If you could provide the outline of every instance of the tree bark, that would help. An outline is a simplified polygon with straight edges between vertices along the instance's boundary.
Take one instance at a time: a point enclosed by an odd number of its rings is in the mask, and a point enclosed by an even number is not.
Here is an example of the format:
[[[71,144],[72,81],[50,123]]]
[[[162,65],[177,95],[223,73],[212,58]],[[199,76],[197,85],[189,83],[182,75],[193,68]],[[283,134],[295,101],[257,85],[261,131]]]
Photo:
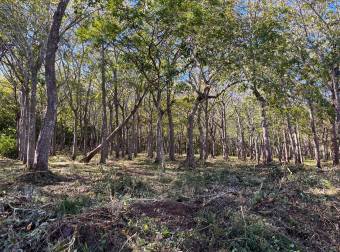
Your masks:
[[[314,108],[312,102],[313,101],[308,100],[309,109],[310,115],[310,125],[312,130],[314,145],[314,153],[318,168],[321,168],[321,162],[320,153],[319,140],[317,135],[315,119],[314,112]]]
[[[238,139],[239,153],[238,157],[242,160],[245,161],[246,159],[245,140],[244,139],[244,130],[242,124],[240,115],[238,110],[236,109],[237,120],[238,132]]]
[[[263,132],[264,150],[265,158],[264,163],[267,164],[271,163],[272,161],[272,153],[270,144],[269,129],[268,121],[267,116],[267,107],[266,103],[262,101],[261,104],[261,110],[262,128]]]
[[[28,133],[27,154],[27,167],[28,169],[32,169],[34,164],[34,154],[35,150],[36,134],[36,99],[37,81],[38,83],[37,77],[38,71],[34,70],[32,70],[31,79],[31,90],[30,103],[29,112],[28,125],[29,125],[28,129]]]
[[[36,147],[34,163],[33,170],[48,170],[48,159],[51,140],[54,130],[57,112],[57,94],[56,81],[55,64],[56,52],[58,48],[58,44],[60,39],[60,35],[59,32],[63,17],[68,4],[70,0],[60,0],[56,11],[53,16],[52,25],[49,34],[46,48],[45,63],[45,76],[47,91],[47,106],[46,111]]]
[[[174,130],[174,126],[172,114],[171,103],[171,90],[168,84],[167,97],[167,108],[168,124],[168,132],[169,150],[169,158],[171,161],[175,161],[175,141]]]
[[[101,91],[102,111],[102,119],[101,138],[102,146],[101,151],[100,162],[101,164],[105,164],[108,156],[108,142],[106,141],[107,135],[107,113],[106,109],[107,105],[106,98],[107,94],[106,93],[106,88],[105,67],[105,50],[104,45],[102,42],[101,49],[101,79],[102,77],[101,86]]]
[[[197,113],[197,121],[199,133],[199,159],[204,162],[205,158],[205,141],[204,130],[202,124],[202,105],[199,105]]]
[[[334,68],[331,75],[332,79],[332,86],[331,90],[332,96],[332,100],[335,113],[335,116],[332,123],[332,149],[333,165],[339,165],[339,160],[340,156],[339,149],[339,143],[340,123],[340,106],[339,87],[337,73],[339,71]]]
[[[226,107],[225,103],[222,104],[221,115],[221,119],[222,143],[222,148],[223,158],[224,160],[228,160],[229,158],[228,141],[227,126],[226,108]]]
[[[77,151],[77,143],[78,145],[77,136],[77,130],[78,118],[78,114],[75,110],[74,112],[74,116],[73,129],[73,136],[72,153],[72,157],[71,155],[72,160],[75,160],[76,159]]]
[[[200,100],[197,99],[194,104],[190,113],[188,117],[187,136],[187,142],[188,140],[187,147],[187,151],[186,164],[188,168],[195,168],[196,165],[195,162],[193,137],[194,125],[194,121],[195,115],[198,109],[199,103],[200,105]]]
[[[262,123],[261,121],[262,127],[263,141],[264,161],[265,164],[268,164],[272,162],[272,154],[270,142],[269,127],[267,116],[267,103],[263,96],[261,95],[255,86],[254,85],[253,91],[255,96],[260,103],[261,109],[261,117]]]

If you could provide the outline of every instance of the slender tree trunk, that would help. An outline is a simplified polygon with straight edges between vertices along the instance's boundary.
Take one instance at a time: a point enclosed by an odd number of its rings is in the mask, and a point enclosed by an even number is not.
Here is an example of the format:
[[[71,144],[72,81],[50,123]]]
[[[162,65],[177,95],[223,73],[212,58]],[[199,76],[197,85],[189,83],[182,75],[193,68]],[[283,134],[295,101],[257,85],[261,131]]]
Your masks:
[[[263,133],[264,149],[265,158],[264,163],[267,164],[268,164],[272,162],[272,154],[271,150],[269,132],[269,128],[267,116],[267,106],[265,102],[263,100],[261,103],[261,110],[262,128]]]
[[[289,155],[289,146],[287,136],[287,134],[285,130],[282,131],[284,142],[284,161],[287,163],[289,163],[290,160]]]
[[[221,111],[221,120],[222,142],[222,146],[223,158],[224,160],[228,160],[229,158],[228,142],[227,127],[226,109],[226,107],[224,103],[223,103]]]
[[[72,153],[72,157],[71,155],[72,160],[75,160],[76,159],[77,151],[77,141],[78,143],[77,138],[77,132],[78,116],[78,112],[76,111],[74,111],[74,115],[73,130],[73,136]]]
[[[333,121],[332,124],[332,153],[333,165],[338,165],[339,163],[339,148],[337,138],[337,128],[336,121]]]
[[[57,129],[55,126],[55,129],[54,129],[52,138],[51,143],[51,149],[50,154],[51,156],[55,156],[56,154],[56,146],[57,138],[56,140],[57,136]]]
[[[198,109],[200,102],[199,100],[196,100],[192,109],[188,117],[187,136],[187,142],[188,140],[187,147],[187,152],[186,163],[188,168],[195,168],[196,164],[195,163],[195,158],[194,154],[195,154],[194,150],[193,135],[194,127],[194,123],[195,115]]]
[[[244,138],[244,130],[242,124],[240,115],[238,110],[236,108],[237,122],[238,128],[238,132],[239,150],[239,157],[240,159],[245,161],[246,159],[245,141]]]
[[[130,131],[131,129],[132,124],[131,126],[131,124],[127,124],[126,127],[126,148],[127,152],[128,160],[132,160],[133,146],[133,142],[131,141],[133,137],[132,138],[133,133],[132,135]]]
[[[164,152],[163,133],[162,121],[163,117],[163,112],[158,106],[157,111],[157,116],[158,114],[157,121],[156,142],[156,158],[155,162],[159,164],[163,172],[165,170],[164,157]],[[160,107],[160,104],[159,105]]]
[[[105,50],[104,45],[102,42],[101,49],[101,75],[102,79],[101,83],[101,87],[102,111],[102,119],[101,138],[102,146],[101,151],[100,162],[101,164],[105,164],[108,156],[108,144],[106,140],[107,136],[107,113],[106,109],[107,105],[106,98],[106,87],[105,66]]]
[[[312,103],[309,99],[308,101],[310,116],[310,125],[312,130],[314,145],[314,155],[317,163],[317,167],[320,168],[321,168],[321,163],[320,152],[319,141],[316,130],[316,126],[314,114],[314,108]]]
[[[339,165],[339,160],[340,156],[339,149],[339,141],[340,121],[340,104],[339,91],[339,87],[337,79],[337,74],[335,69],[333,69],[332,74],[332,90],[331,88],[333,105],[335,112],[335,118],[333,119],[332,126],[332,151],[333,165]]]
[[[151,102],[149,102],[150,112],[149,111],[148,128],[147,145],[147,153],[148,158],[153,158],[154,154],[153,137],[153,114],[152,116],[153,111],[151,109]]]
[[[167,94],[167,108],[168,124],[168,130],[169,150],[169,158],[171,161],[175,161],[175,143],[174,130],[174,126],[172,114],[171,103],[171,91],[170,87],[168,87]]]
[[[66,8],[70,0],[60,0],[56,11],[54,14],[51,28],[49,34],[48,40],[46,48],[45,65],[45,75],[47,91],[47,106],[46,111],[36,147],[34,163],[33,170],[48,170],[48,159],[50,147],[50,144],[54,129],[56,120],[57,112],[57,90],[56,85],[55,62],[56,52],[58,48],[59,39],[60,39],[59,31]]]
[[[208,99],[205,99],[204,104],[204,137],[203,148],[204,156],[204,160],[207,160],[208,156],[208,152],[209,134],[209,129],[208,131],[209,125],[209,117],[208,108],[209,104]]]
[[[148,155],[147,153],[148,158],[153,158],[154,154],[153,149],[153,126],[152,121],[150,122],[149,120],[149,125],[147,141],[147,151]]]
[[[205,160],[205,139],[204,130],[202,126],[202,106],[203,105],[199,105],[197,113],[197,123],[199,131],[199,159],[204,162]]]
[[[119,123],[119,109],[118,90],[118,86],[117,75],[117,71],[118,70],[114,69],[114,76],[115,80],[114,85],[114,95],[113,100],[114,98],[115,119],[115,127],[118,127]],[[121,142],[122,132],[120,131],[116,134],[115,141],[115,155],[117,159],[119,158],[120,154],[121,146]]]
[[[30,103],[28,125],[29,123],[28,134],[27,155],[27,167],[28,169],[32,169],[34,164],[34,154],[35,150],[36,134],[36,94],[38,80],[37,79],[38,70],[32,70],[31,79],[31,92]]]
[[[323,130],[322,139],[322,143],[323,157],[323,161],[327,161],[329,159],[328,152],[329,154],[328,145],[328,131],[326,127],[324,127]]]
[[[112,132],[114,128],[113,125],[113,105],[112,107],[111,103],[109,103],[109,126],[110,132]],[[115,146],[113,141],[111,142],[110,143],[110,148],[109,152],[112,157],[113,151]]]
[[[87,148],[89,143],[88,138],[88,130],[89,124],[88,120],[89,106],[89,98],[91,90],[92,84],[92,82],[91,79],[87,90],[86,97],[86,102],[84,108],[84,115],[83,119],[84,123],[83,138],[83,153],[86,154],[87,152]]]
[[[20,138],[20,155],[19,155],[21,162],[22,160],[25,165],[27,162],[27,149],[28,129],[28,117],[29,101],[27,88],[23,87],[22,88],[20,94],[20,119],[19,126],[20,134],[19,132]]]

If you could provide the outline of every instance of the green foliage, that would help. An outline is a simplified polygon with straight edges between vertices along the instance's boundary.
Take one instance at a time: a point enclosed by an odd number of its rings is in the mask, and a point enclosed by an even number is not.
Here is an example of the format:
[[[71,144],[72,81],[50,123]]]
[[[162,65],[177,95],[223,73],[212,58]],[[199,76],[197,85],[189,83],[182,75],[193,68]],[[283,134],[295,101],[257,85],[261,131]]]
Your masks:
[[[96,193],[100,193],[108,191],[111,195],[119,198],[124,196],[137,197],[148,197],[153,196],[154,192],[149,184],[138,178],[128,175],[126,175],[113,179],[111,173],[108,173],[105,177],[102,182],[96,185]]]
[[[15,138],[12,137],[7,135],[1,134],[0,135],[0,156],[3,156],[9,158],[16,158],[18,154],[17,151]]]
[[[85,196],[80,196],[82,197],[70,198],[65,198],[58,204],[57,209],[57,213],[61,215],[69,214],[73,214],[72,215],[80,213],[84,207],[87,207],[91,205],[91,201],[89,197]]]
[[[299,251],[297,245],[285,236],[271,229],[270,225],[266,224],[263,220],[253,216],[246,216],[242,213],[231,213],[227,211],[212,209],[204,209],[196,219],[197,226],[184,243],[184,245],[189,247],[195,244],[205,250],[212,250],[224,248],[228,251],[241,252],[260,251]]]
[[[16,114],[16,106],[15,101],[13,95],[13,91],[10,86],[10,85],[7,81],[0,79],[0,129],[0,133],[3,133],[7,135],[10,135],[15,136],[16,120],[15,122]]]
[[[225,185],[227,184],[232,185],[239,182],[239,178],[237,176],[233,175],[226,169],[214,171],[195,172],[189,171],[184,173],[180,175],[173,185],[174,189],[180,189],[182,193],[185,191],[195,194],[193,195],[199,194],[214,186],[215,185]]]

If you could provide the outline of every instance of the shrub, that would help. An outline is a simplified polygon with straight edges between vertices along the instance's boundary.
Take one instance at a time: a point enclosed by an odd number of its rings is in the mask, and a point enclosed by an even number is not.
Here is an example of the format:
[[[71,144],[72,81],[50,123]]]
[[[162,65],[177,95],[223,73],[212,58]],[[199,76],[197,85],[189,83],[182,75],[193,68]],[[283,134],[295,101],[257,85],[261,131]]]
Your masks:
[[[2,134],[0,136],[0,156],[3,156],[9,158],[16,158],[18,154],[17,152],[16,145],[16,140],[12,137]]]

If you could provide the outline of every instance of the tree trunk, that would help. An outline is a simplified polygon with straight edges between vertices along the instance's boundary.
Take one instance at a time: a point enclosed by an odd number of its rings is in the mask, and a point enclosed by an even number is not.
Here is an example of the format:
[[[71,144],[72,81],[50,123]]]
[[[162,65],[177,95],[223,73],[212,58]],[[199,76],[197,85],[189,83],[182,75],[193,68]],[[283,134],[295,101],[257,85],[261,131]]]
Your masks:
[[[236,109],[237,120],[238,130],[238,139],[239,151],[239,155],[238,155],[241,160],[245,161],[246,159],[245,141],[244,140],[244,130],[242,124],[240,115],[238,110]]]
[[[205,99],[204,112],[205,117],[204,120],[204,127],[205,129],[204,134],[203,151],[204,155],[204,159],[205,161],[208,157],[208,152],[209,134],[209,129],[208,131],[209,123],[209,119],[208,106],[209,104],[208,99]]]
[[[328,145],[328,129],[325,127],[324,126],[322,137],[322,143],[323,157],[323,161],[327,161],[329,158],[328,152],[329,154]]]
[[[169,158],[171,161],[175,161],[175,143],[174,130],[174,126],[172,114],[171,103],[171,92],[170,87],[168,87],[167,94],[167,108],[168,124],[168,132],[169,150]]]
[[[295,164],[301,164],[302,162],[302,160],[299,151],[297,137],[295,129],[294,131],[291,125],[290,117],[291,116],[287,115],[287,126],[290,139],[290,142],[292,146],[292,148],[294,159]]]
[[[108,156],[108,142],[106,141],[107,135],[107,113],[106,109],[107,105],[106,100],[106,88],[105,67],[105,50],[104,45],[102,42],[101,49],[101,75],[102,79],[101,84],[101,89],[102,95],[101,93],[102,107],[102,119],[101,138],[102,146],[101,151],[100,162],[101,164],[105,164]]]
[[[202,119],[201,121],[202,115],[202,105],[199,105],[197,113],[197,123],[199,131],[199,159],[202,161],[204,161],[205,153],[205,141],[204,130],[202,126]]]
[[[318,168],[321,168],[321,163],[320,152],[319,141],[316,130],[316,126],[314,114],[314,108],[312,103],[309,99],[308,101],[310,116],[310,125],[312,130],[314,145],[314,153]]]
[[[37,76],[38,72],[36,70],[32,70],[31,81],[32,82],[31,89],[30,105],[29,112],[28,125],[29,123],[28,134],[27,155],[27,167],[28,169],[32,169],[34,164],[34,154],[35,150],[36,134],[36,94],[38,79],[37,81]]]
[[[222,143],[222,148],[223,158],[224,160],[228,160],[229,158],[228,142],[227,127],[226,109],[226,107],[224,103],[223,103],[221,111],[221,119]]]
[[[151,107],[151,102],[149,102],[150,109],[148,123],[148,128],[147,145],[147,153],[148,158],[153,158],[154,154],[153,139],[153,117]]]
[[[301,140],[299,131],[298,126],[297,124],[295,127],[296,143],[297,141],[298,153],[302,164],[303,163],[303,159],[304,161],[302,151]]]
[[[285,130],[282,131],[284,142],[284,156],[285,160],[283,160],[287,163],[289,163],[290,160],[289,155],[289,147],[288,143],[287,134]]]
[[[333,121],[332,124],[332,153],[333,165],[338,165],[339,163],[339,148],[337,138],[337,128],[336,121]]]
[[[271,163],[272,161],[272,153],[270,143],[269,131],[269,127],[266,113],[267,107],[266,103],[263,101],[261,101],[261,110],[262,128],[263,132],[264,150],[264,155],[265,153],[264,159],[265,157],[264,163],[267,164]]]
[[[114,85],[114,95],[113,100],[114,98],[115,119],[115,127],[118,127],[119,123],[119,108],[118,91],[117,72],[116,68],[115,70],[114,68],[114,76],[115,80]],[[122,132],[120,131],[116,134],[115,143],[115,155],[117,159],[118,159],[120,155],[121,145],[121,140]]]
[[[162,120],[163,116],[163,112],[158,106],[157,111],[157,116],[158,114],[157,121],[156,142],[156,157],[155,161],[158,165],[159,163],[162,170],[163,172],[165,168],[164,159],[163,133]],[[159,105],[160,107],[160,104]]]
[[[27,148],[28,128],[28,105],[29,107],[28,93],[27,88],[23,87],[22,88],[20,94],[20,114],[19,129],[20,133],[19,134],[20,138],[19,143],[20,141],[19,147],[20,153],[19,157],[21,161],[25,164],[26,164],[27,160]]]
[[[197,111],[200,101],[198,100],[196,100],[188,117],[187,136],[187,142],[188,140],[187,147],[187,151],[186,164],[188,168],[195,168],[196,165],[195,162],[193,137],[194,125],[194,121],[195,115]]]
[[[332,126],[332,149],[333,165],[339,165],[339,160],[340,156],[339,149],[339,143],[340,123],[340,108],[339,87],[337,77],[337,71],[339,70],[333,69],[331,74],[332,78],[332,87],[331,89],[333,106],[335,111],[335,118],[333,119]]]
[[[72,153],[72,157],[71,155],[72,160],[75,160],[76,159],[77,151],[77,130],[78,118],[78,114],[75,110],[74,112],[74,116],[73,129],[73,136]]]
[[[48,170],[48,159],[51,140],[54,130],[57,113],[57,90],[56,85],[55,62],[56,52],[58,48],[58,44],[60,39],[59,31],[66,8],[70,0],[60,0],[56,11],[54,14],[51,28],[49,34],[46,50],[45,63],[45,75],[47,94],[47,106],[46,111],[36,147],[34,163],[33,170]]]
[[[110,132],[112,132],[114,128],[113,123],[113,105],[112,107],[111,103],[109,103],[109,126]],[[112,156],[113,152],[115,146],[113,141],[110,142],[109,154]]]

